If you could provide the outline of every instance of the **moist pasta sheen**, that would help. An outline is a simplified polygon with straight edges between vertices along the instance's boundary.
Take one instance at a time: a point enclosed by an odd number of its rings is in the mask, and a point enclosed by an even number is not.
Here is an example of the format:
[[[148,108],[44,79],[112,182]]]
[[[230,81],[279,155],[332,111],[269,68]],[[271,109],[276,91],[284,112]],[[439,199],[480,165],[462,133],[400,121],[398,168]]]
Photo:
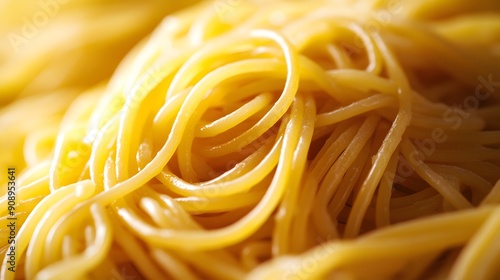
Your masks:
[[[71,100],[51,100],[67,112],[45,122],[43,129],[27,134],[21,156],[9,166],[20,166],[15,217],[18,227],[15,238],[16,272],[10,271],[7,238],[0,239],[2,257],[0,279],[184,279],[497,279],[500,272],[500,103],[500,19],[500,2],[495,0],[405,1],[366,0],[352,1],[219,1],[205,1],[170,15],[121,62],[109,82],[92,87]],[[44,110],[43,103],[27,100],[16,109],[2,109],[4,119],[25,109]],[[8,224],[8,194],[0,198],[1,223]],[[0,236],[9,236],[9,228],[1,226]]]

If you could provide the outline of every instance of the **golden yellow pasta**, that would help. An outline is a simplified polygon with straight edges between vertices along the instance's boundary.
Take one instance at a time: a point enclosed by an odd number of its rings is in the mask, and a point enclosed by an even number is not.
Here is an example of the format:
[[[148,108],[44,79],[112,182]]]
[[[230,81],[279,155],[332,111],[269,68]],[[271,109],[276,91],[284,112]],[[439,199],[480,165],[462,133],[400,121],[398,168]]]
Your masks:
[[[0,109],[1,129],[17,131],[14,117],[30,118],[26,110],[41,111],[33,129],[24,131],[21,151],[12,151],[2,176],[0,251],[3,257],[0,279],[357,279],[498,279],[500,272],[500,75],[500,1],[492,0],[407,1],[403,0],[256,0],[252,1],[220,0],[199,3],[165,17],[159,26],[124,58],[108,81],[97,84],[82,74],[80,87],[57,86],[33,99],[18,97]],[[111,36],[116,28],[112,21],[101,27]],[[23,89],[25,81],[16,80],[11,86]],[[119,38],[111,37],[111,41],[119,45]],[[53,98],[65,96],[53,104]]]

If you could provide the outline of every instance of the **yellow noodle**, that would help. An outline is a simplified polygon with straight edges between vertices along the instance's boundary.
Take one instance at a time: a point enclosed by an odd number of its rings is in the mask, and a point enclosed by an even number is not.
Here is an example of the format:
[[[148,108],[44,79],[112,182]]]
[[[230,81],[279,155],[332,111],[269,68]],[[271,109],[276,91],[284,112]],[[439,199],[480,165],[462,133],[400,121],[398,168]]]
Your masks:
[[[0,169],[0,253],[3,257],[0,279],[357,279],[494,279],[498,276],[500,195],[500,78],[499,25],[500,6],[496,0],[463,1],[316,0],[186,1],[110,1],[106,4],[91,0],[60,1],[2,2],[0,30],[8,39],[0,42]],[[40,24],[46,15],[46,27]]]

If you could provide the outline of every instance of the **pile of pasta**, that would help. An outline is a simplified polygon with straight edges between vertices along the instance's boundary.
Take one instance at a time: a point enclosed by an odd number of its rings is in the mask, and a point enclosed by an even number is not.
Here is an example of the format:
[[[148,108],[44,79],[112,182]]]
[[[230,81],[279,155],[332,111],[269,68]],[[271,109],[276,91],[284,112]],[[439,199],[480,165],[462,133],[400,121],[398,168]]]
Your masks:
[[[26,136],[21,160],[27,166],[19,170],[16,212],[18,228],[15,240],[16,272],[9,270],[7,237],[0,239],[2,259],[1,279],[332,279],[497,279],[500,273],[500,100],[500,1],[492,0],[407,1],[401,0],[229,1],[219,0],[200,3],[166,17],[154,32],[123,59],[109,82],[78,93],[56,125]],[[7,223],[7,194],[0,198],[1,223]],[[33,108],[50,110],[50,105],[35,104]],[[0,235],[8,236],[8,227],[1,226]]]
[[[163,17],[174,11],[200,1],[192,0],[175,1],[153,0],[140,1],[136,0],[119,1],[109,0],[105,2],[92,0],[7,0],[0,3],[0,111],[0,170],[5,170],[12,164],[22,169],[31,164],[31,156],[24,159],[23,142],[27,139],[44,137],[47,141],[48,134],[54,135],[57,131],[62,116],[74,99],[83,91],[93,86],[106,83],[124,56],[159,24]],[[0,184],[6,184],[6,176],[0,176]],[[1,189],[0,194],[4,194],[7,189]],[[30,112],[30,116],[26,117],[26,112]]]

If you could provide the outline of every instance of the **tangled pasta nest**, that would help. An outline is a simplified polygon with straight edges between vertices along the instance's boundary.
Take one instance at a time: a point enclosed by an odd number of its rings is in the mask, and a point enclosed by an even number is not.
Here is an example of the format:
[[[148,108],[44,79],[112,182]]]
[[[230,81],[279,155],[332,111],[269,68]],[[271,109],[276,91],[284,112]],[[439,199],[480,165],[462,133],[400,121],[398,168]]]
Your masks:
[[[109,81],[65,99],[55,100],[42,95],[34,99],[20,99],[2,108],[2,122],[28,108],[65,110],[65,114],[46,114],[40,131],[20,133],[23,142],[22,157],[7,163],[11,168],[19,165],[16,194],[15,273],[12,269],[9,238],[2,238],[2,279],[64,279],[69,275],[75,279],[125,279],[130,276],[151,279],[427,279],[492,279],[500,272],[495,265],[500,257],[500,147],[500,51],[500,3],[496,1],[464,1],[317,1],[225,1],[203,2],[169,16],[122,61]],[[11,195],[7,192],[1,199],[2,221],[9,222],[8,204]],[[8,237],[9,228],[1,227],[0,232]]]

